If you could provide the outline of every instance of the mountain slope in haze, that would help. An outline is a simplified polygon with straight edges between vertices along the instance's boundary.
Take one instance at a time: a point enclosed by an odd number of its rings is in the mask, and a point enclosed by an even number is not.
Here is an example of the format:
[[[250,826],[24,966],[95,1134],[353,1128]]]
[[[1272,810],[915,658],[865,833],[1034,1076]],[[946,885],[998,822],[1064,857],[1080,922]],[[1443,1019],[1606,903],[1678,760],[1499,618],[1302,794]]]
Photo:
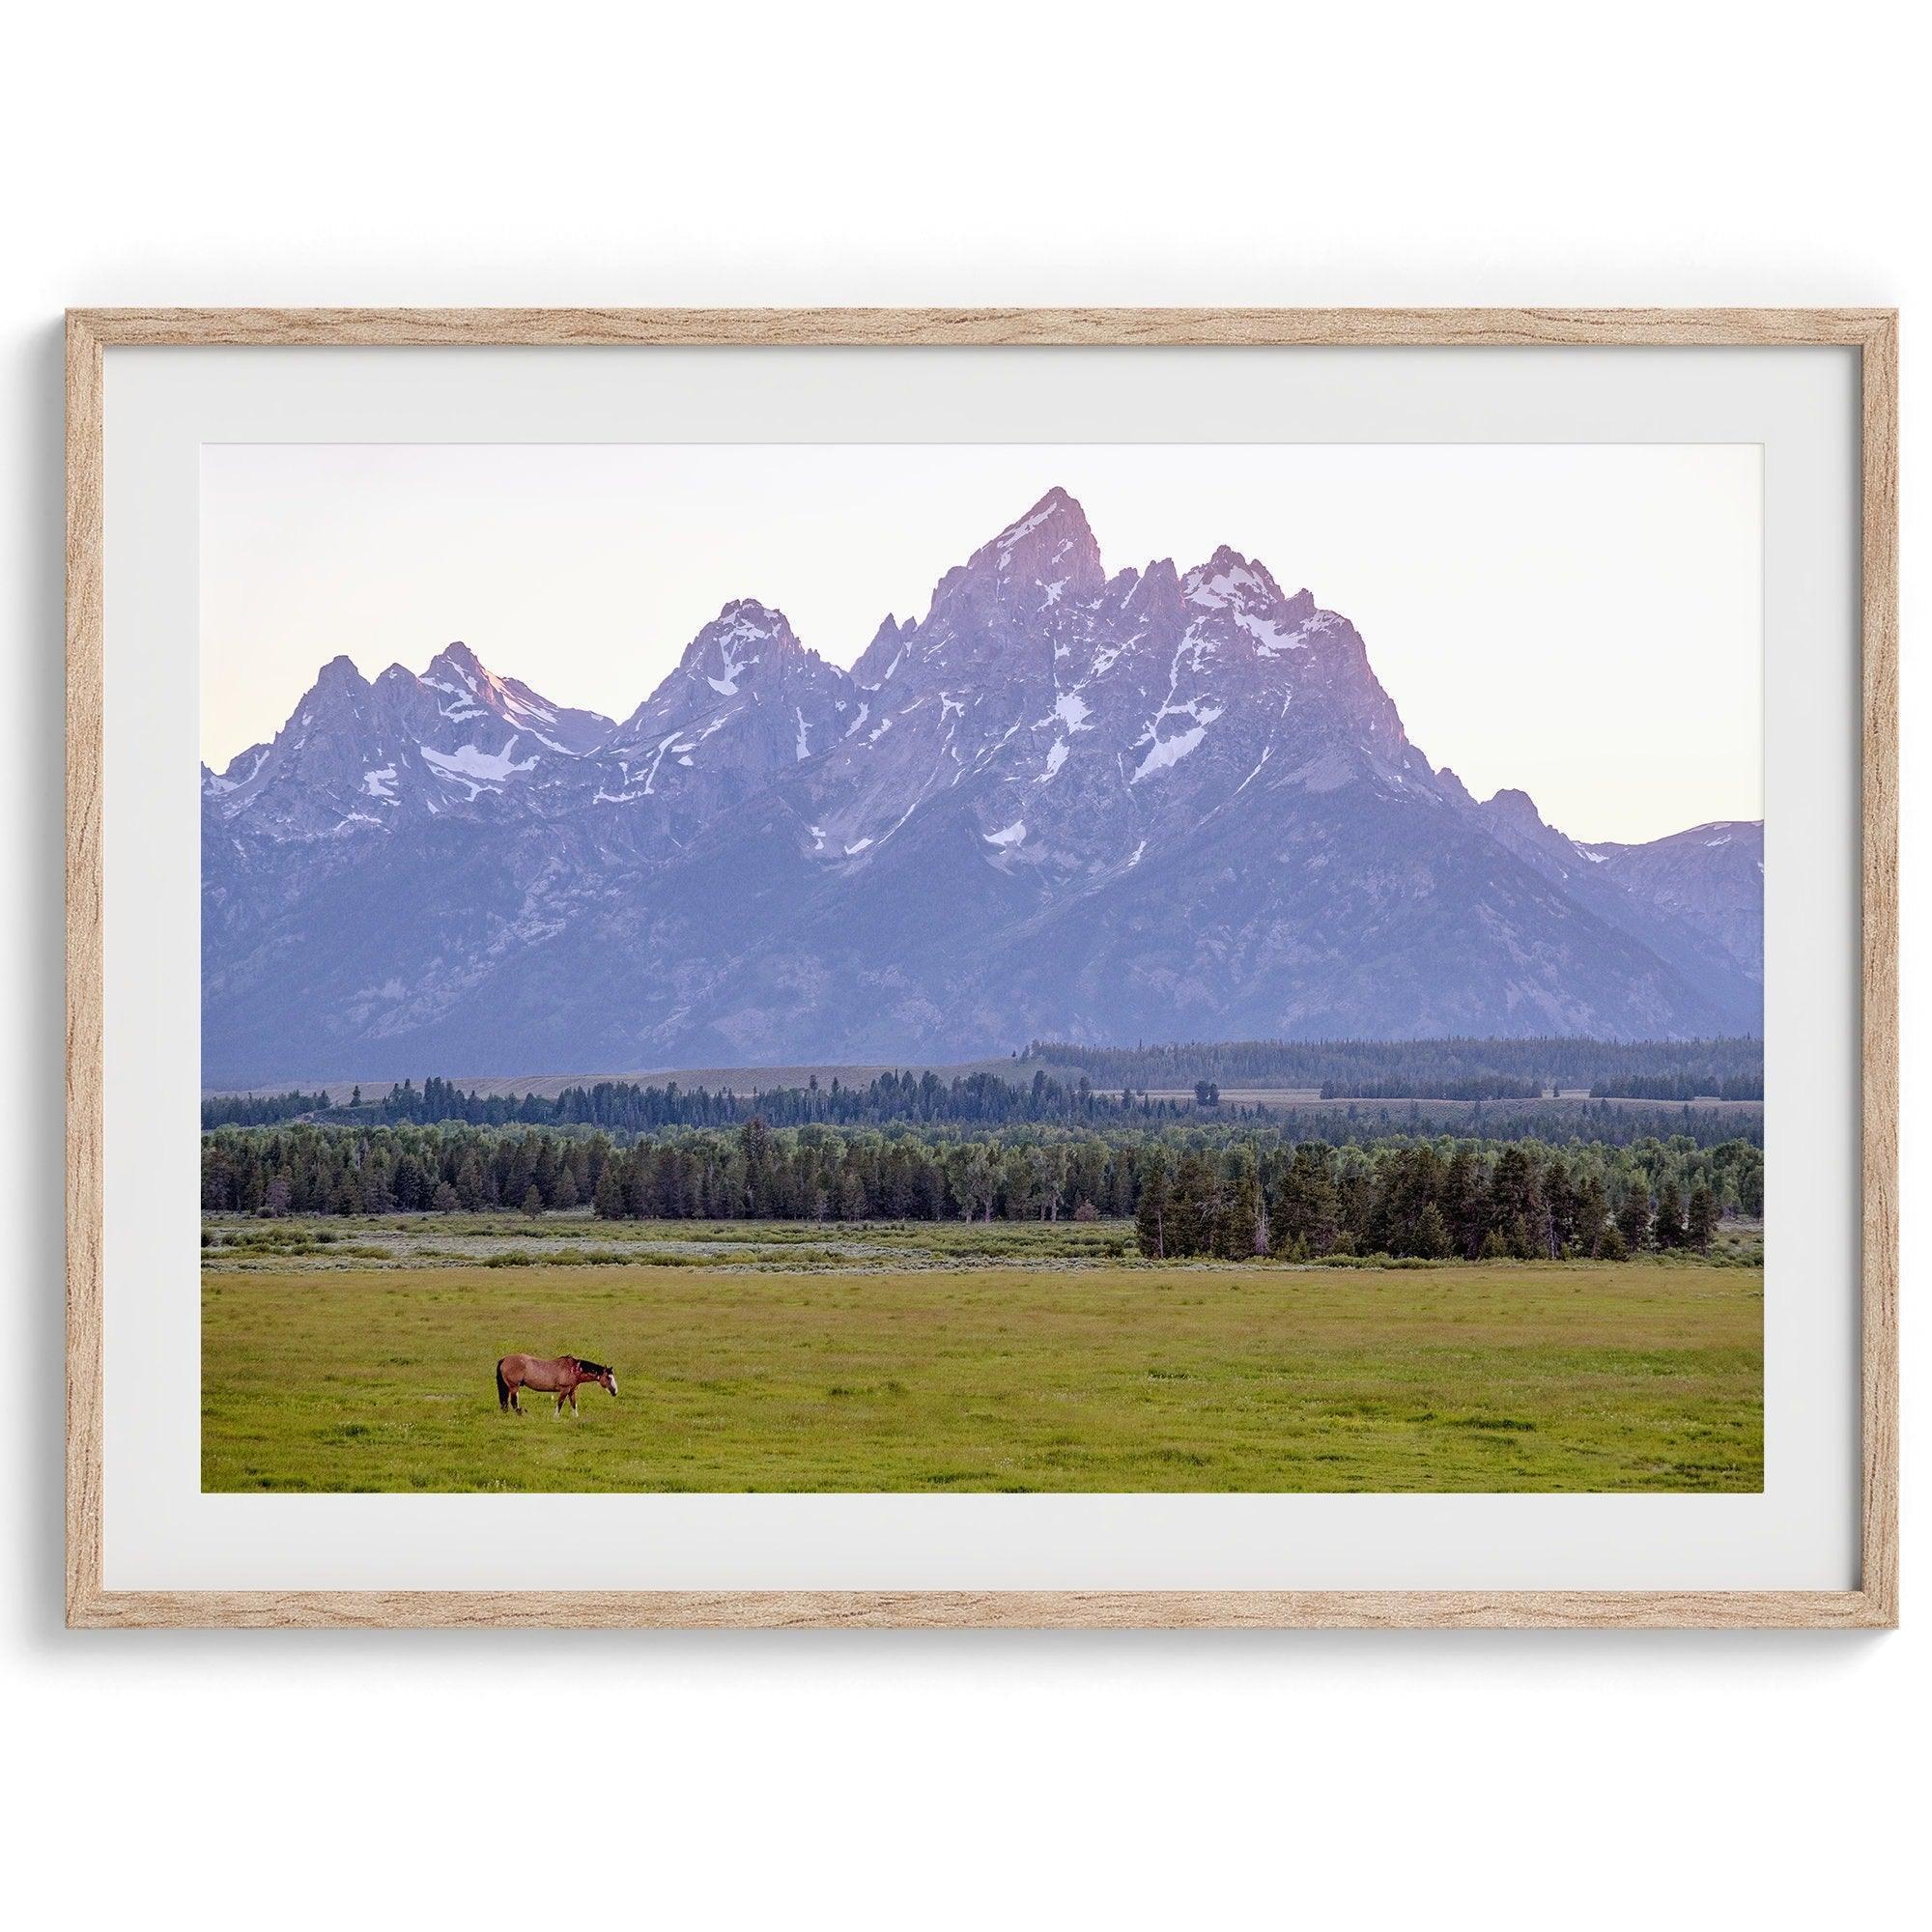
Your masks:
[[[1760,821],[1717,821],[1643,844],[1598,843],[1582,848],[1603,867],[1605,877],[1634,897],[1697,929],[1718,945],[1755,980],[1763,980],[1763,916],[1764,831]]]
[[[1761,836],[1756,825],[1701,828],[1648,846],[1581,846],[1548,825],[1520,792],[1480,803],[1411,745],[1351,623],[1229,548],[1185,570],[1165,559],[1108,575],[1080,505],[1057,488],[941,580],[923,618],[886,620],[848,675],[803,646],[781,612],[748,598],[728,604],[623,724],[561,707],[450,646],[418,678],[396,667],[369,684],[336,659],[275,739],[204,778],[204,1062],[211,1084],[360,1071],[976,1057],[1045,1036],[1075,1040],[1579,1034],[1621,1038],[1756,1032],[1761,1009]]]

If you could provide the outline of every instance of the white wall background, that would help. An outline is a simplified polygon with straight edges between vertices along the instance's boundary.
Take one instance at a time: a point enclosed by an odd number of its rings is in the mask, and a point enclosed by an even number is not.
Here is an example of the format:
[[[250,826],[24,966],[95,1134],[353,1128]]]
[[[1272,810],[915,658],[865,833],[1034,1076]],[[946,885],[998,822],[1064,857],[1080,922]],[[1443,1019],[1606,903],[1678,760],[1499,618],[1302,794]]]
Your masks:
[[[12,1773],[10,1902],[98,1924],[175,1913],[202,1923],[456,1924],[506,1913],[669,1923],[1234,1922],[1263,1916],[1361,1923],[1762,1924],[1871,1913],[1914,1873],[1929,1658],[1911,1557],[1927,1529],[1922,1435],[1907,1417],[1907,1632],[1892,1635],[711,1636],[66,1634],[59,1626],[60,335],[64,304],[229,302],[1889,302],[1907,309],[1907,487],[1921,444],[1914,324],[1931,293],[1918,180],[1926,158],[1904,11],[1860,3],[1787,19],[1760,7],[1397,7],[1294,14],[1277,5],[718,6],[658,16],[636,7],[123,5],[16,18],[0,148],[8,209],[0,361],[0,591],[7,609],[0,902],[20,912],[3,938],[10,1252],[0,1649]],[[1907,785],[1908,983],[1925,920],[1922,787]],[[1907,637],[1925,524],[1915,493],[1906,509]],[[1923,1218],[1906,1223],[1906,1296],[1925,1272]],[[1907,1090],[1921,1089],[1922,1029],[1908,1007]],[[1907,1110],[1907,1177],[1925,1157],[1924,1109]],[[1923,737],[1919,682],[1908,672],[1908,745]]]

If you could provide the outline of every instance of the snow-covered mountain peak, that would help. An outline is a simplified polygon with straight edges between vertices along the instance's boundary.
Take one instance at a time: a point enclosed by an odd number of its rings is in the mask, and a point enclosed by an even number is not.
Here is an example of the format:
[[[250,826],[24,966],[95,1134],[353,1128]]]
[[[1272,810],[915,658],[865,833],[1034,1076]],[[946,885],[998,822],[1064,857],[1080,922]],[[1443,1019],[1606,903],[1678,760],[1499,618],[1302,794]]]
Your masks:
[[[1633,1036],[1748,1029],[1759,1006],[1762,833],[1721,822],[1639,847],[1576,845],[1511,788],[1480,804],[1411,746],[1353,624],[1227,545],[1183,573],[1167,557],[1107,577],[1080,504],[1056,488],[941,579],[923,619],[886,617],[850,676],[801,644],[782,611],[751,598],[725,603],[623,726],[558,705],[450,642],[418,673],[393,666],[369,685],[345,656],[324,667],[276,737],[203,777],[207,1038],[220,1067],[316,1075],[327,1053],[379,1039],[465,1065],[753,1064],[758,1056],[992,1052],[1029,1037],[1207,1036],[1578,1031]]]
[[[491,673],[472,649],[460,639],[446,645],[433,657],[424,674],[425,678],[439,672],[457,675],[468,681],[489,679]]]
[[[1105,582],[1098,546],[1081,504],[1058,485],[970,557],[963,574],[968,582],[990,582],[996,596],[1022,605],[1092,600]]]
[[[603,743],[612,729],[611,721],[597,713],[556,705],[518,679],[503,677],[490,669],[467,644],[458,639],[437,654],[414,682],[433,696],[440,718],[458,725],[489,715],[517,730],[535,736],[548,751],[573,756],[583,756]]]
[[[989,547],[1003,554],[1011,552],[1035,531],[1050,526],[1054,526],[1056,538],[1081,537],[1090,544],[1094,541],[1082,507],[1061,485],[1050,488],[1031,508],[1002,530]]]
[[[783,652],[803,650],[782,611],[772,609],[753,599],[738,599],[724,605],[718,617],[702,628],[686,648],[679,668],[703,679],[717,696],[734,697],[752,668]]]
[[[693,823],[772,782],[777,774],[828,750],[838,740],[852,703],[852,680],[799,641],[783,612],[753,598],[730,601],[696,635],[671,672],[609,739],[605,749],[613,768],[597,796],[599,806],[625,806]]]
[[[1208,561],[1189,570],[1182,581],[1187,601],[1212,610],[1231,604],[1280,603],[1282,593],[1264,564],[1258,559],[1250,559],[1224,543]]]

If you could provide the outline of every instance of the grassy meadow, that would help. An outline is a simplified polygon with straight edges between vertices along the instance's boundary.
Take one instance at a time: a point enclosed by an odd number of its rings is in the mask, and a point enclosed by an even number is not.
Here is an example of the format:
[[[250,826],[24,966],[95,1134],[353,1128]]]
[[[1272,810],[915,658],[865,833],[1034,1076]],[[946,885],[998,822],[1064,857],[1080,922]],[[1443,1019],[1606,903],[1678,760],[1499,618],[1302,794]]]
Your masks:
[[[1762,1267],[1749,1234],[1727,1236],[1719,1261],[1359,1264],[1143,1264],[1125,1223],[938,1224],[598,1223],[582,1214],[261,1222],[208,1216],[203,1238],[203,1482],[208,1491],[1460,1492],[1756,1491],[1762,1486]],[[523,1419],[497,1411],[493,1364],[510,1350],[579,1353],[615,1366],[620,1397],[585,1387],[577,1420],[530,1395]]]

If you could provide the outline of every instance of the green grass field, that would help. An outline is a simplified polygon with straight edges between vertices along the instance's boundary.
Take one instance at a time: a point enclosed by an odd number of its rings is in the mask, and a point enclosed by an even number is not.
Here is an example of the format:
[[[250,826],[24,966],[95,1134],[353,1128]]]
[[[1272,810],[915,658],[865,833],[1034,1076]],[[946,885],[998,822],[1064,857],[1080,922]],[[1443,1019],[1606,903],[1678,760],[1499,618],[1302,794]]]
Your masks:
[[[203,1290],[203,1472],[209,1491],[1757,1491],[1762,1485],[1761,1266],[1533,1264],[1388,1267],[1161,1266],[1123,1260],[1120,1225],[1044,1228],[530,1228],[480,1219],[454,1234],[424,1223],[361,1224],[325,1244],[297,1230],[269,1241],[240,1222],[211,1251]],[[513,1350],[580,1353],[616,1366],[620,1398],[586,1387],[577,1421],[532,1396],[523,1420],[497,1411],[493,1363]]]

